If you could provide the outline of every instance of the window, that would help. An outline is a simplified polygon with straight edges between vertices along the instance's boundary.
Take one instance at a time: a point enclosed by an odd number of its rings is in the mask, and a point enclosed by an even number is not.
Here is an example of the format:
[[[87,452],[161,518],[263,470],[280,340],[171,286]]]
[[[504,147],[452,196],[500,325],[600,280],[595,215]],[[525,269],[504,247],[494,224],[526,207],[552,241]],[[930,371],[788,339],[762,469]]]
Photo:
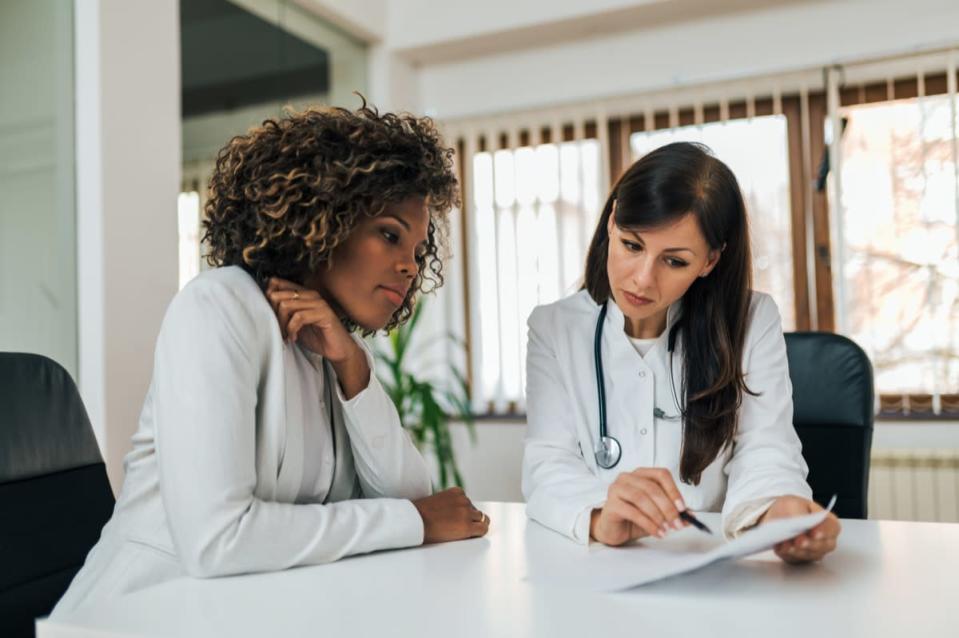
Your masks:
[[[180,192],[177,203],[178,217],[179,288],[181,289],[200,272],[200,242],[199,233],[200,211],[200,199],[198,191]]]
[[[600,150],[597,140],[586,140],[477,153],[473,158],[472,211],[473,244],[480,277],[474,284],[473,303],[478,310],[480,347],[474,342],[473,403],[497,413],[522,411],[525,386],[526,320],[535,306],[557,300],[575,291],[581,282],[585,254],[606,189],[600,182]]]
[[[464,279],[471,307],[468,320],[474,404],[498,413],[523,410],[526,319],[534,306],[565,296],[577,288],[587,244],[608,185],[606,175],[617,176],[632,162],[659,146],[679,140],[703,142],[732,169],[742,187],[751,226],[754,288],[770,294],[779,306],[785,330],[837,331],[861,344],[873,361],[882,416],[954,419],[959,411],[959,123],[955,69],[958,51],[822,70],[820,81],[807,72],[735,85],[589,105],[603,114],[580,129],[589,141],[532,146],[511,117],[492,126],[489,121],[459,123],[461,148],[485,148],[481,132],[497,125],[514,130],[500,135],[500,147],[515,139],[521,148],[475,153],[466,176],[470,207],[464,245],[470,245],[470,277]],[[567,113],[558,109],[521,117],[555,125]],[[839,145],[831,145],[831,122],[844,122]],[[912,64],[921,71],[914,76],[884,76]]]
[[[710,147],[716,157],[728,165],[738,180],[746,202],[750,225],[754,288],[772,295],[782,313],[784,330],[794,330],[795,321],[791,216],[789,196],[789,167],[785,117],[778,114],[751,118],[635,133],[630,136],[630,149],[634,161],[652,150],[673,142],[681,141],[700,142]]]
[[[837,302],[842,320],[839,329],[865,348],[874,365],[878,392],[885,394],[932,395],[914,398],[914,403],[930,403],[933,396],[954,392],[959,384],[959,253],[957,247],[959,200],[956,159],[956,110],[948,95],[851,106],[840,110],[846,123],[841,146],[841,245]],[[932,405],[912,405],[913,412],[932,411]]]

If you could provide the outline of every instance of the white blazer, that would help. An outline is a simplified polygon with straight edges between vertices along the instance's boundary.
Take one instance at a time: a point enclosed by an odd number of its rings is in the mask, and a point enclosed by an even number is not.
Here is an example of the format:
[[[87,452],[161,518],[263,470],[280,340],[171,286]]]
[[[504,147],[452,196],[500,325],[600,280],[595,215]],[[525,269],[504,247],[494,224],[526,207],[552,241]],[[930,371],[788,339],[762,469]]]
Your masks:
[[[610,299],[601,343],[606,391],[608,432],[622,444],[622,458],[617,466],[608,470],[598,466],[593,455],[599,435],[598,403],[594,359],[594,336],[600,308],[584,290],[557,302],[536,308],[528,320],[527,389],[528,432],[525,441],[522,479],[529,517],[581,543],[589,543],[589,512],[605,503],[609,486],[619,474],[643,467],[669,468],[688,507],[695,511],[723,511],[723,531],[729,536],[755,521],[778,495],[812,496],[805,478],[808,472],[792,422],[792,391],[779,312],[770,296],[753,292],[743,358],[745,384],[760,396],[743,395],[735,441],[703,473],[699,486],[683,484],[678,480],[683,425],[679,418],[682,387],[682,342],[676,344],[672,365],[675,393],[670,383],[668,333],[682,308],[678,302],[668,310],[667,329],[643,358],[625,335],[623,311]],[[654,407],[660,409],[666,418],[654,418]]]
[[[238,266],[208,270],[189,283],[170,303],[157,340],[153,377],[125,465],[126,476],[114,513],[72,584],[53,612],[54,617],[71,609],[185,575],[204,577],[274,570],[333,561],[346,555],[421,544],[423,537],[423,521],[410,501],[431,494],[430,474],[422,458],[402,428],[395,407],[373,374],[373,361],[361,340],[371,366],[370,386],[346,402],[330,366],[314,355],[284,341],[272,308],[254,280]],[[335,463],[330,445],[304,446],[304,442],[328,441],[335,441]],[[307,501],[302,503],[305,485],[314,486]],[[304,449],[320,452],[304,459]],[[337,392],[330,392],[325,382],[330,381]]]

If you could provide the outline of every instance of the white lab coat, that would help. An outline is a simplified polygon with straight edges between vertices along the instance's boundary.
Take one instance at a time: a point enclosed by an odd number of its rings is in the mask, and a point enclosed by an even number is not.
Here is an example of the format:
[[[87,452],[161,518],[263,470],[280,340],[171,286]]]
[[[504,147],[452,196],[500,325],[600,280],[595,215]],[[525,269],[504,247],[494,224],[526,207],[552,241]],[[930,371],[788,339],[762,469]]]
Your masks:
[[[654,418],[654,405],[668,417],[679,416],[682,397],[682,339],[678,340],[673,357],[674,392],[669,379],[668,327],[645,356],[640,356],[624,332],[624,315],[612,299],[609,303],[601,344],[606,389],[608,432],[622,444],[622,458],[617,466],[609,470],[598,467],[594,455],[599,429],[598,404],[594,359],[594,334],[600,308],[584,290],[557,302],[536,308],[530,317],[527,362],[527,405],[528,431],[525,441],[522,479],[528,517],[581,543],[589,543],[589,512],[605,504],[608,487],[620,473],[643,467],[669,468],[688,507],[695,511],[723,511],[723,531],[729,536],[755,521],[777,495],[812,496],[805,478],[808,472],[792,422],[792,393],[780,316],[773,300],[763,293],[752,293],[743,358],[746,385],[760,396],[744,394],[734,441],[703,473],[699,486],[685,485],[678,479],[683,426],[679,419]],[[667,326],[672,326],[682,309],[679,301],[668,310]]]
[[[333,561],[346,555],[421,544],[423,537],[423,521],[409,499],[423,498],[432,492],[428,467],[401,427],[395,408],[373,373],[368,387],[346,402],[331,367],[318,357],[284,341],[271,306],[253,279],[237,266],[203,272],[182,290],[169,305],[157,342],[153,375],[131,451],[125,458],[126,476],[114,513],[72,584],[53,612],[54,617],[75,608],[181,576],[205,577],[272,570]],[[313,446],[312,458],[304,458],[304,441],[330,441],[330,396],[332,400],[335,459],[330,445]],[[335,393],[325,385],[332,380]]]

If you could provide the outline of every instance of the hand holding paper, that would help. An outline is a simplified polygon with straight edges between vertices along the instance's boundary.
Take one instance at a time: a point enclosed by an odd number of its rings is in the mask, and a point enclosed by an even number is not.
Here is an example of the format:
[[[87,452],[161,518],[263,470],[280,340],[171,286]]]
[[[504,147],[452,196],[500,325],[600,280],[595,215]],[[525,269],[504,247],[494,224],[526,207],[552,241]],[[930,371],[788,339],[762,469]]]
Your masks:
[[[529,564],[529,578],[532,582],[602,591],[622,590],[695,570],[718,561],[747,556],[770,549],[815,527],[825,520],[835,501],[835,496],[826,509],[802,516],[768,520],[727,543],[692,528],[687,528],[664,539],[647,539],[622,547],[592,546],[587,550],[534,523],[530,523],[527,533]]]
[[[830,513],[817,526],[775,546],[774,551],[783,561],[794,564],[818,560],[835,549],[838,536],[841,530],[841,525],[835,515]],[[760,520],[760,522],[769,522],[776,519],[795,517],[821,511],[822,507],[813,501],[795,496],[784,496],[777,499]]]

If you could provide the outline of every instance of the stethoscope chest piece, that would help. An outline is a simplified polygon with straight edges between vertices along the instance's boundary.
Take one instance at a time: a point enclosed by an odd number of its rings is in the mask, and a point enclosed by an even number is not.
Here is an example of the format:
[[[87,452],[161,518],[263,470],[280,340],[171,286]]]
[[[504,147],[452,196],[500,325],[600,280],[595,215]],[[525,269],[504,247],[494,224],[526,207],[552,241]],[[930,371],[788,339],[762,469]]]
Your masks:
[[[604,469],[610,469],[614,467],[619,463],[622,452],[620,444],[616,438],[608,436],[601,436],[595,451],[595,458],[598,466]]]

